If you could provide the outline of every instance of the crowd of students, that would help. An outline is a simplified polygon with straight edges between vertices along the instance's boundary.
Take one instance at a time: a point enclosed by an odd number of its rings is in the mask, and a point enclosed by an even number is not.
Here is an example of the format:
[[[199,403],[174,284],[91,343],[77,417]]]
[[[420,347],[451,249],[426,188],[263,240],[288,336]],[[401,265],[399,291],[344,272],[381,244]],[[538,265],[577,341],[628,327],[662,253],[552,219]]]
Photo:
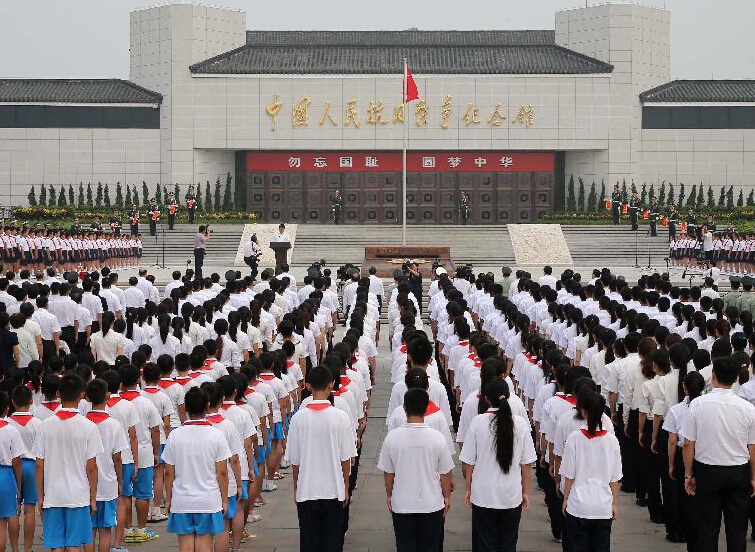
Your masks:
[[[98,267],[125,268],[136,266],[142,255],[143,244],[139,234],[123,235],[119,232],[103,233],[98,222],[89,229],[84,229],[79,226],[71,230],[0,226],[1,254],[3,265],[17,272],[23,268],[32,272],[54,266],[60,271],[81,270],[95,271]]]
[[[143,269],[120,288],[117,273],[105,269],[58,278],[54,269],[33,279],[9,273],[0,282],[0,485],[11,492],[0,493],[0,552],[9,538],[12,551],[32,552],[37,508],[42,516],[45,548],[115,552],[159,537],[147,524],[167,520],[167,532],[177,534],[179,551],[234,552],[248,539],[247,524],[259,521],[266,493],[277,491],[276,480],[292,477],[302,552],[343,551],[374,383],[378,376],[393,383],[386,417],[387,433],[378,457],[398,551],[442,551],[445,520],[457,485],[453,478],[454,456],[461,461],[465,500],[472,517],[471,541],[474,551],[516,551],[521,517],[530,506],[532,480],[544,492],[551,532],[567,552],[608,550],[620,492],[631,493],[652,522],[665,525],[667,539],[696,552],[716,551],[722,514],[726,522],[727,550],[745,551],[755,473],[755,378],[750,378],[755,335],[750,313],[735,306],[748,304],[749,289],[721,298],[698,288],[679,288],[661,275],[645,275],[634,286],[607,270],[594,272],[589,283],[568,269],[557,279],[548,266],[540,279],[521,271],[498,282],[489,274],[453,279],[441,267],[429,289],[429,329],[420,317],[421,300],[401,278],[388,295],[376,275],[353,276],[344,295],[343,333],[335,340],[340,305],[330,277],[306,277],[300,288],[292,274],[263,272],[259,283],[230,270],[222,286],[218,274],[202,279],[175,271],[162,295]],[[390,363],[383,374],[376,374],[381,310],[386,310]]]
[[[306,278],[300,289],[291,273],[272,278],[266,270],[259,283],[231,271],[222,287],[217,274],[201,280],[176,272],[161,298],[152,278],[142,270],[122,290],[116,273],[106,269],[59,279],[53,269],[35,279],[18,280],[11,271],[0,279],[0,486],[0,549],[4,550],[8,536],[13,550],[31,552],[35,534],[35,506],[43,519],[43,546],[52,549],[115,551],[159,538],[147,523],[167,520],[167,532],[177,534],[180,550],[236,550],[248,539],[247,524],[259,521],[264,493],[277,491],[276,482],[293,463],[293,477],[302,523],[320,527],[326,517],[340,543],[348,526],[348,509],[340,507],[355,485],[376,359],[375,334],[378,324],[360,286],[348,318],[349,328],[337,344],[333,341],[339,301],[329,278]],[[327,437],[313,439],[317,431],[305,425],[307,414],[322,410],[322,392],[336,405],[330,416],[340,432],[334,444],[343,460],[345,484],[331,497],[316,464]],[[339,508],[322,509],[325,498]]]

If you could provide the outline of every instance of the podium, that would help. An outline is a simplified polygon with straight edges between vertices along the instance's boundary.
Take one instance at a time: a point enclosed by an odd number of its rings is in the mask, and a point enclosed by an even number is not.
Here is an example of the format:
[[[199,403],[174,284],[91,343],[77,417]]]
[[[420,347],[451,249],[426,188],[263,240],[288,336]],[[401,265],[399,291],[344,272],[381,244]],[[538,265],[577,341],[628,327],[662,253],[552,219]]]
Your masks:
[[[276,276],[283,271],[281,267],[285,264],[288,264],[287,259],[287,252],[291,247],[291,242],[271,242],[270,247],[275,253],[275,274]]]

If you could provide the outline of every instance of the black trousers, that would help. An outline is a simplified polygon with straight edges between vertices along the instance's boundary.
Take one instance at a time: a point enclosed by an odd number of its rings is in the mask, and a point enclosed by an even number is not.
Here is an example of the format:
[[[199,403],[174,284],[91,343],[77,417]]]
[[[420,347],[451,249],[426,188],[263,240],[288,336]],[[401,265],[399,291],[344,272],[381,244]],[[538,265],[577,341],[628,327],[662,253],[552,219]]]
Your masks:
[[[206,251],[203,247],[194,249],[195,269],[195,279],[202,279],[202,270],[203,262]]]
[[[674,471],[676,487],[677,502],[679,510],[679,521],[682,535],[686,540],[688,552],[697,552],[697,535],[698,531],[697,520],[698,514],[695,507],[694,498],[687,494],[684,485],[684,467],[682,449],[678,448],[674,464]]]
[[[639,471],[640,467],[637,460],[640,456],[641,452],[638,441],[639,410],[630,410],[627,423],[627,430],[630,438],[626,438],[622,421],[615,429],[620,444],[623,470],[622,487],[626,490],[630,491],[634,488],[637,499],[644,499],[646,495],[646,489],[639,477]],[[628,406],[623,405],[624,409]]]
[[[442,552],[444,537],[444,523],[443,510],[430,513],[402,514],[392,513],[397,552]]]
[[[519,527],[521,516],[521,507],[509,509],[500,509],[486,508],[472,505],[472,552],[516,552]]]
[[[245,257],[244,260],[245,264],[250,267],[252,280],[256,280],[256,277],[258,273],[258,263],[256,257]]]
[[[66,326],[61,328],[61,340],[67,343],[71,352],[75,352],[76,340],[76,336],[73,326]]]
[[[655,220],[651,220],[650,223],[650,232],[653,237],[657,236],[657,223]]]
[[[149,231],[151,236],[155,236],[156,234],[156,221],[150,220],[149,223]]]
[[[630,216],[631,227],[633,231],[638,229],[638,216],[636,213]]]
[[[297,502],[297,510],[300,532],[300,552],[341,552],[343,548],[342,522],[343,514],[343,503],[335,498],[327,500],[313,500],[301,502]]]
[[[698,534],[697,552],[717,552],[722,513],[725,526],[727,552],[745,552],[747,547],[747,537],[750,485],[750,469],[748,464],[737,466],[715,466],[695,462],[694,471],[696,482],[695,509],[700,513],[697,520]]]
[[[664,521],[664,507],[665,501],[662,501],[661,489],[662,473],[667,470],[667,462],[664,460],[665,456],[659,453],[653,453],[651,449],[653,424],[652,420],[647,420],[644,428],[643,441],[644,447],[639,449],[640,453],[639,462],[639,468],[638,472],[642,487],[647,490],[647,506],[649,515],[651,520],[659,523]],[[657,446],[657,451],[661,449],[660,442]]]
[[[175,214],[169,214],[168,217],[169,230],[173,230],[174,228],[176,216]]]
[[[612,219],[613,225],[618,225],[619,223],[619,207],[613,207],[612,210]]]
[[[54,340],[43,340],[42,345],[43,343],[43,362],[44,366],[48,366],[50,358],[57,356],[57,352],[55,348],[55,344]]]
[[[550,521],[552,536],[555,538],[561,538],[563,530],[563,524],[564,518],[562,510],[563,497],[559,495],[559,492],[555,484],[555,480],[550,476],[549,465],[547,464],[543,489],[545,496],[545,500]]]
[[[562,540],[564,552],[610,552],[610,539],[612,520],[608,519],[588,519],[575,517],[567,513],[564,519],[564,532]]]
[[[195,208],[189,208],[188,211],[188,223],[190,224],[194,224]]]
[[[668,449],[668,442],[669,434],[667,430],[660,429],[658,434],[656,446],[660,460],[661,490],[662,494],[664,519],[667,534],[680,535],[682,534],[678,496],[676,486],[676,482],[670,477],[668,469],[669,464]],[[682,455],[679,450],[677,456]],[[680,475],[683,479],[684,472]]]

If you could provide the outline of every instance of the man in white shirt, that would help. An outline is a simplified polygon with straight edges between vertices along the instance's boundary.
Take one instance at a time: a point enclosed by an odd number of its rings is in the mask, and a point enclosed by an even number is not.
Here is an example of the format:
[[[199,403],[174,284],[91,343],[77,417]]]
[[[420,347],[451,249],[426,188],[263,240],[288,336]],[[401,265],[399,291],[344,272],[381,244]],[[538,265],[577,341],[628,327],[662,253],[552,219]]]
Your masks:
[[[278,230],[274,233],[273,238],[273,242],[291,242],[290,236],[285,229],[285,224],[281,223],[278,228]]]
[[[430,402],[428,394],[420,389],[410,389],[404,396],[403,405],[408,422],[390,431],[384,440],[378,462],[378,469],[383,470],[389,507],[392,513],[397,550],[423,550],[434,551],[443,549],[444,518],[450,507],[450,496],[454,463],[442,434],[424,423],[424,416]]]
[[[123,303],[123,308],[138,308],[146,306],[146,296],[138,286],[138,279],[133,276],[129,278],[129,287],[124,290]]]
[[[308,385],[313,389],[313,400],[298,411],[291,419],[286,450],[287,458],[293,466],[293,478],[301,541],[312,543],[311,548],[302,546],[302,550],[325,551],[343,550],[343,529],[344,507],[348,505],[349,497],[348,491],[351,460],[357,454],[350,418],[344,412],[332,406],[328,399],[333,388],[333,378],[329,370],[323,367],[315,367],[308,372]]]
[[[385,289],[384,284],[382,278],[376,277],[376,267],[372,266],[369,269],[369,276],[370,283],[369,288],[369,292],[377,297],[380,308],[382,309],[383,299],[385,295]]]
[[[704,552],[717,551],[722,513],[726,526],[727,551],[746,551],[749,506],[750,496],[755,489],[755,428],[755,406],[734,394],[730,388],[738,380],[739,367],[730,357],[714,359],[712,377],[713,391],[690,402],[688,418],[684,421],[680,434],[684,439],[685,490],[695,498],[697,533],[697,550]]]
[[[276,277],[281,280],[285,277],[289,278],[289,287],[295,294],[297,291],[297,283],[296,279],[290,272],[290,268],[288,264],[283,264],[281,267],[282,272]]]
[[[552,267],[546,265],[543,270],[545,274],[539,278],[539,284],[542,286],[546,285],[555,290],[557,282],[558,281],[556,277],[552,275]]]
[[[61,328],[57,318],[53,314],[48,311],[48,298],[45,296],[39,296],[36,300],[37,309],[34,311],[33,318],[40,326],[43,345],[43,359],[46,364],[52,356],[57,356],[60,348],[60,340]]]
[[[172,276],[173,280],[167,284],[166,284],[164,292],[164,298],[170,298],[172,290],[182,285],[181,276],[181,271],[173,271]]]

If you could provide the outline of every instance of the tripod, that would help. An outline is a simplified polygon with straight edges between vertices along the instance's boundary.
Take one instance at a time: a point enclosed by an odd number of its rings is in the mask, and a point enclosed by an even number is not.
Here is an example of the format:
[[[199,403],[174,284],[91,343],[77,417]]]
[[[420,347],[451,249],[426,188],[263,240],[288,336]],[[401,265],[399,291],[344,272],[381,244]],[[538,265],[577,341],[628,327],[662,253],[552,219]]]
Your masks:
[[[651,232],[650,228],[648,228],[645,238],[647,250],[648,258],[648,263],[646,269],[651,271],[654,270],[651,266],[651,253],[650,240],[649,240]]]
[[[637,230],[633,230],[635,234],[635,264],[632,268],[642,268],[639,264],[638,257],[638,237],[639,231]]]

